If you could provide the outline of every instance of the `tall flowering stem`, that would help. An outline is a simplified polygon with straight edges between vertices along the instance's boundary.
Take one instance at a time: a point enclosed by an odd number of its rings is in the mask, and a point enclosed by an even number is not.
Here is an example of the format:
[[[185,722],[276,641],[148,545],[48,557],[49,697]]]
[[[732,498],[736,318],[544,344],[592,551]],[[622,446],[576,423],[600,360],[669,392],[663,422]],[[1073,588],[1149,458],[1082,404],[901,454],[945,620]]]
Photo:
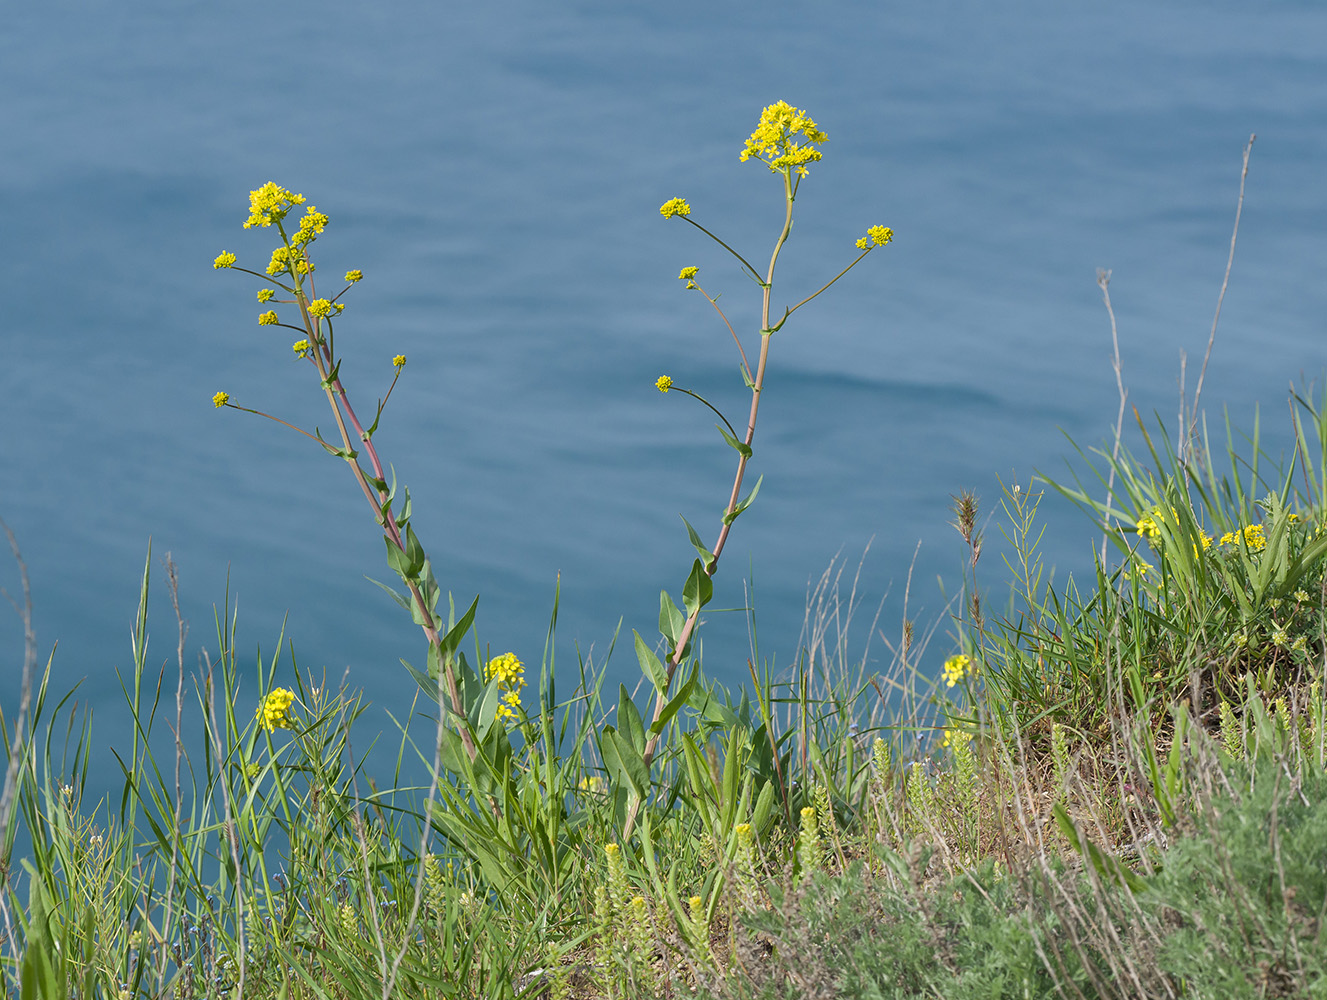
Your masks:
[[[373,441],[380,417],[407,359],[400,354],[391,359],[395,373],[387,394],[378,404],[376,417],[367,428],[354,408],[340,374],[340,359],[336,356],[333,321],[346,307],[337,300],[364,276],[357,270],[345,273],[345,287],[332,299],[318,298],[309,247],[324,230],[329,218],[310,205],[292,235],[284,222],[291,209],[304,203],[304,198],[270,182],[250,193],[250,215],[244,227],[275,227],[281,239],[264,274],[235,266],[237,257],[226,251],[214,260],[215,268],[240,270],[276,285],[291,297],[276,300],[277,290],[268,287],[258,291],[258,302],[296,305],[301,325],[283,324],[274,308],[260,314],[259,325],[290,328],[303,336],[292,346],[296,357],[313,363],[339,432],[340,446],[294,427],[346,461],[385,535],[389,561],[407,587],[409,610],[428,638],[430,673],[436,664],[440,699],[444,694],[457,720],[460,738],[469,757],[474,760],[476,751],[447,642],[458,637],[444,633],[436,607],[439,591],[423,550],[410,527],[408,494],[402,513],[393,513],[394,488],[386,482],[385,466]],[[214,404],[254,412],[291,427],[279,418],[230,403],[229,394],[220,392],[213,397]],[[368,460],[368,471],[360,463],[361,453]],[[469,614],[461,624],[468,628]]]
[[[763,276],[738,252],[691,218],[691,206],[682,198],[671,199],[659,209],[665,218],[679,218],[700,230],[734,256],[746,274],[761,286],[760,346],[753,374],[738,336],[732,333],[742,354],[742,371],[752,395],[744,437],[723,436],[738,453],[737,467],[717,538],[711,550],[706,551],[692,531],[692,541],[701,556],[695,563],[684,594],[688,614],[676,634],[664,633],[672,645],[663,676],[655,681],[656,699],[642,758],[647,769],[658,752],[666,720],[676,710],[681,694],[670,698],[673,677],[686,656],[703,607],[713,590],[710,584],[736,518],[750,505],[760,487],[760,480],[744,500],[741,492],[752,450],[772,337],[795,311],[826,290],[876,248],[892,241],[892,230],[875,225],[855,244],[860,254],[828,282],[791,307],[786,307],[777,322],[771,318],[774,272],[793,225],[793,209],[799,184],[808,173],[808,164],[823,158],[818,146],[828,138],[805,113],[782,101],[764,108],[758,127],[747,141],[739,159],[758,159],[781,178],[784,190],[784,218]],[[716,301],[695,282],[697,268],[687,267],[679,275],[689,289],[698,289],[715,308],[730,330],[734,329]],[[625,833],[630,835],[643,800],[635,798],[628,812]],[[665,376],[655,384],[664,393],[673,387],[672,380]]]

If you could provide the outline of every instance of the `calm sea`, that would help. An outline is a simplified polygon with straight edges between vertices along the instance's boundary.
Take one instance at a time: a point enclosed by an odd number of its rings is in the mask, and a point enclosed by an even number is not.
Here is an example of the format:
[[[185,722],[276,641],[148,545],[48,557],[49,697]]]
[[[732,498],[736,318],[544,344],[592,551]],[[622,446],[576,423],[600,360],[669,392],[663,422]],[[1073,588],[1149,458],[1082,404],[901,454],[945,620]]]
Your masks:
[[[59,693],[81,681],[101,749],[126,734],[120,683],[148,540],[154,557],[150,663],[173,660],[175,625],[159,565],[168,551],[179,566],[189,669],[216,646],[213,610],[230,593],[248,666],[284,632],[301,666],[368,692],[371,733],[408,707],[412,686],[398,658],[422,659],[421,636],[367,577],[388,579],[381,539],[343,465],[280,426],[210,404],[215,391],[307,427],[329,424],[317,387],[291,358],[289,332],[257,327],[256,282],[210,265],[227,248],[261,269],[271,242],[242,228],[249,190],[270,179],[304,194],[333,220],[316,251],[325,273],[364,269],[339,330],[349,387],[366,410],[387,386],[393,354],[410,358],[377,440],[415,500],[415,526],[458,603],[480,595],[479,640],[537,666],[559,577],[558,669],[568,690],[578,654],[601,662],[616,628],[653,636],[661,587],[679,591],[693,556],[679,513],[712,538],[730,483],[732,458],[699,403],[652,388],[664,372],[740,421],[746,406],[733,343],[706,303],[675,280],[680,266],[697,265],[753,348],[758,306],[751,284],[694,229],[658,216],[663,200],[686,195],[701,222],[754,259],[766,259],[780,220],[780,188],[766,170],[737,156],[763,105],[782,99],[806,109],[831,137],[798,198],[798,222],[780,267],[775,299],[793,303],[838,271],[867,225],[891,225],[897,239],[796,315],[775,339],[751,474],[765,476],[759,500],[736,525],[716,585],[715,609],[755,606],[761,658],[779,668],[794,661],[809,588],[835,558],[859,576],[858,650],[884,597],[880,630],[894,638],[904,609],[924,622],[940,619],[965,555],[946,513],[949,494],[970,488],[995,507],[1001,481],[1029,487],[1036,470],[1067,476],[1064,457],[1106,439],[1117,407],[1108,325],[1094,271],[1110,267],[1129,404],[1175,425],[1180,353],[1202,357],[1229,248],[1244,141],[1256,131],[1239,245],[1202,402],[1251,428],[1255,407],[1283,442],[1289,380],[1323,372],[1327,252],[1327,10],[1318,4],[960,2],[799,4],[594,2],[190,4],[139,1],[28,4],[8,11],[0,35],[0,246],[0,513],[14,529],[31,572],[38,638]],[[746,677],[750,643],[745,615],[712,613],[704,630],[707,671],[731,685]],[[1089,566],[1091,524],[1048,500],[1044,556],[1062,572]],[[22,633],[10,614],[0,615],[0,705],[13,718]],[[979,570],[997,596],[1007,575],[994,542]],[[612,681],[638,676],[628,641],[608,663]],[[952,649],[943,622],[927,655],[933,667]],[[0,579],[16,595],[18,574],[6,559]]]

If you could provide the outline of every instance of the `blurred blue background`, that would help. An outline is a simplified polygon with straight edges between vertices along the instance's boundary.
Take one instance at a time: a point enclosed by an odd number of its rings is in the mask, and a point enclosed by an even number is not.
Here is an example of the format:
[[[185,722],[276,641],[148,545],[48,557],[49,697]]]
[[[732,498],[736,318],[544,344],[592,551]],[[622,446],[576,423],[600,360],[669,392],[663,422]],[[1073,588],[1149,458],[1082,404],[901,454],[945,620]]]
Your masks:
[[[989,512],[1005,484],[1065,472],[1064,456],[1107,439],[1117,408],[1108,323],[1094,269],[1111,268],[1129,403],[1174,425],[1181,350],[1200,362],[1227,257],[1244,141],[1257,131],[1239,247],[1202,402],[1248,428],[1259,403],[1273,444],[1285,440],[1287,382],[1322,370],[1327,208],[1327,10],[1317,4],[967,2],[798,4],[569,2],[201,4],[139,0],[13,6],[0,29],[0,246],[0,506],[30,565],[42,661],[58,639],[51,682],[94,707],[99,748],[128,734],[119,683],[149,537],[156,564],[150,663],[173,661],[175,626],[158,561],[169,551],[179,566],[190,670],[216,643],[211,610],[229,592],[238,609],[241,659],[272,650],[283,624],[302,667],[367,690],[374,730],[408,707],[413,687],[397,659],[423,660],[422,636],[366,576],[388,579],[381,538],[343,464],[270,422],[211,406],[214,391],[305,426],[329,423],[318,387],[290,355],[291,333],[257,327],[256,280],[211,268],[223,248],[262,270],[272,243],[266,231],[242,231],[249,191],[269,179],[304,194],[333,220],[314,250],[325,275],[364,269],[337,333],[361,413],[387,388],[394,353],[410,357],[377,442],[415,498],[415,526],[458,604],[480,595],[479,640],[537,667],[559,573],[561,689],[571,687],[576,648],[601,658],[618,623],[653,637],[661,587],[679,592],[692,558],[679,512],[712,540],[734,463],[699,403],[652,387],[663,372],[741,421],[747,406],[732,342],[708,305],[675,278],[694,263],[754,348],[758,297],[722,252],[657,206],[683,194],[697,219],[754,259],[766,259],[781,218],[778,180],[737,155],[764,105],[782,99],[806,110],[831,137],[798,197],[798,223],[780,265],[775,301],[793,303],[838,271],[869,224],[891,225],[897,236],[776,335],[751,473],[765,484],[725,551],[713,608],[742,607],[752,578],[761,657],[780,669],[795,659],[809,588],[837,555],[853,575],[862,552],[860,642],[886,594],[880,629],[896,637],[913,556],[908,615],[937,621],[965,557],[948,519],[949,494],[972,488]],[[707,671],[731,685],[746,678],[750,639],[743,615],[710,613],[704,632]],[[1090,566],[1091,524],[1048,499],[1045,558],[1062,572]],[[0,704],[12,720],[23,643],[16,617],[0,614]],[[1006,580],[993,523],[979,573],[997,596]],[[627,642],[609,664],[614,681],[639,675]],[[934,670],[953,647],[943,620],[925,660]],[[0,580],[17,596],[17,570],[5,559]]]

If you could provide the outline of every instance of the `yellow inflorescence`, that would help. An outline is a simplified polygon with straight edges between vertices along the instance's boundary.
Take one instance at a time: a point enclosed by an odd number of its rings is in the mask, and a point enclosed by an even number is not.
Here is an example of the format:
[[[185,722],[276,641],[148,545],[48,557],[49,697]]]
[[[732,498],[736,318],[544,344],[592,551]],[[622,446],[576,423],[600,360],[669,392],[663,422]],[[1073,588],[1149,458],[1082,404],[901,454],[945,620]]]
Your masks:
[[[265,303],[271,300],[275,294],[275,289],[265,288],[259,290],[257,293],[257,298],[260,303]]]
[[[345,277],[345,281],[353,284],[363,279],[363,272],[360,270],[351,270],[346,273]]]
[[[685,199],[678,197],[665,202],[660,208],[661,215],[665,218],[670,218],[676,215],[689,216],[691,209]]]
[[[292,344],[292,349],[298,357],[302,358],[307,356],[310,349],[310,345],[308,339],[302,339]]]
[[[224,252],[214,259],[214,268],[218,269],[229,268],[233,266],[237,259],[236,255],[231,252]]]
[[[1263,550],[1266,546],[1266,540],[1263,525],[1249,525],[1242,530],[1243,540],[1248,550],[1256,552]],[[1241,532],[1226,532],[1217,543],[1222,546],[1239,544]]]
[[[764,161],[773,172],[794,168],[799,175],[805,176],[807,172],[806,163],[822,160],[822,154],[814,145],[824,143],[828,138],[804,112],[781,101],[766,107],[763,111],[757,128],[746,141],[739,159],[744,162],[754,157]]]
[[[303,204],[305,200],[302,195],[296,194],[280,187],[273,182],[268,182],[258,189],[250,192],[250,215],[243,228],[258,226],[266,227],[283,219],[292,206]]]
[[[877,225],[870,228],[865,236],[856,241],[857,248],[864,251],[888,244],[893,240],[892,228]]]
[[[678,276],[679,280],[689,280],[694,278],[698,272],[698,267],[694,266],[689,266],[681,269],[681,270]]]
[[[270,732],[280,728],[294,728],[294,721],[288,711],[295,698],[293,691],[283,688],[274,688],[266,697],[256,713],[261,725]]]
[[[213,397],[213,402],[215,407],[219,408],[226,405],[230,398],[227,392],[219,391]]]
[[[947,686],[952,688],[967,676],[976,674],[976,667],[971,657],[963,654],[957,654],[947,659],[943,666],[943,673]]]
[[[672,386],[673,381],[669,375],[661,375],[655,382],[656,387],[660,392],[667,393]]]
[[[490,660],[486,667],[485,676],[486,681],[497,680],[499,688],[503,691],[501,702],[497,710],[497,717],[515,719],[521,704],[520,689],[527,685],[523,677],[524,665],[513,653],[508,652]]]
[[[392,362],[395,368],[400,369],[406,364],[407,360],[404,355],[397,355],[393,357]]]

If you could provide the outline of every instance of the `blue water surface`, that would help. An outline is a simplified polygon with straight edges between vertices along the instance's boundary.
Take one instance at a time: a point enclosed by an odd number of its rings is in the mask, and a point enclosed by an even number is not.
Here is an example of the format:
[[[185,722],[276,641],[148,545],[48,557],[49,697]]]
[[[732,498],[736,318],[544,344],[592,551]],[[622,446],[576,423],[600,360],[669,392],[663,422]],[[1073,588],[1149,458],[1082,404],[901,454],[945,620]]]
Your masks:
[[[932,671],[952,649],[938,576],[956,590],[965,550],[948,522],[948,495],[972,488],[994,509],[1002,482],[1030,488],[1035,470],[1065,475],[1064,456],[1107,439],[1117,411],[1109,326],[1094,271],[1110,267],[1129,404],[1174,426],[1182,351],[1192,392],[1228,255],[1244,142],[1257,132],[1234,268],[1202,397],[1209,416],[1250,427],[1258,405],[1274,448],[1285,441],[1287,383],[1322,372],[1327,238],[1327,10],[1317,3],[1120,3],[1068,7],[1039,0],[724,4],[591,2],[187,4],[141,1],[31,4],[9,10],[0,33],[0,245],[0,513],[14,529],[31,572],[42,661],[58,640],[51,680],[95,709],[99,748],[128,741],[120,684],[148,541],[154,558],[151,664],[173,663],[175,626],[160,567],[167,551],[179,566],[189,671],[216,648],[212,608],[230,594],[248,667],[284,633],[302,666],[367,692],[370,735],[408,708],[413,687],[398,658],[423,659],[422,636],[368,578],[388,579],[380,533],[344,465],[276,424],[211,405],[215,391],[308,428],[331,426],[319,388],[290,354],[291,333],[257,326],[256,281],[211,267],[223,249],[262,270],[271,234],[242,230],[249,190],[270,179],[304,194],[333,220],[315,250],[324,274],[364,269],[338,330],[348,386],[364,412],[389,384],[393,354],[410,358],[376,441],[414,497],[415,526],[459,604],[479,595],[479,641],[538,665],[559,579],[559,683],[571,686],[578,651],[601,660],[617,627],[654,636],[660,588],[679,592],[693,556],[679,512],[712,540],[734,465],[703,406],[652,387],[663,372],[742,422],[748,405],[732,341],[706,302],[675,279],[680,266],[696,265],[755,351],[759,298],[723,251],[657,207],[685,195],[697,219],[754,260],[766,260],[782,216],[778,179],[737,155],[764,105],[783,99],[807,110],[831,137],[797,198],[798,222],[779,265],[775,302],[792,304],[837,272],[868,225],[891,225],[897,239],[796,315],[775,338],[751,474],[764,476],[760,498],[736,525],[716,582],[715,609],[744,607],[752,579],[761,659],[780,668],[795,661],[809,590],[837,555],[851,577],[863,552],[857,649],[886,594],[879,630],[892,640],[904,614],[941,623],[924,661]],[[751,652],[747,619],[739,612],[707,616],[706,670],[729,685],[743,682]],[[1091,524],[1048,499],[1044,558],[1062,572],[1090,567]],[[12,720],[23,643],[16,617],[0,615],[0,704]],[[1008,576],[994,541],[978,570],[998,597]],[[612,683],[639,676],[627,641],[608,664]],[[889,649],[876,634],[872,663],[888,667]],[[16,596],[18,573],[7,562],[0,578]]]

